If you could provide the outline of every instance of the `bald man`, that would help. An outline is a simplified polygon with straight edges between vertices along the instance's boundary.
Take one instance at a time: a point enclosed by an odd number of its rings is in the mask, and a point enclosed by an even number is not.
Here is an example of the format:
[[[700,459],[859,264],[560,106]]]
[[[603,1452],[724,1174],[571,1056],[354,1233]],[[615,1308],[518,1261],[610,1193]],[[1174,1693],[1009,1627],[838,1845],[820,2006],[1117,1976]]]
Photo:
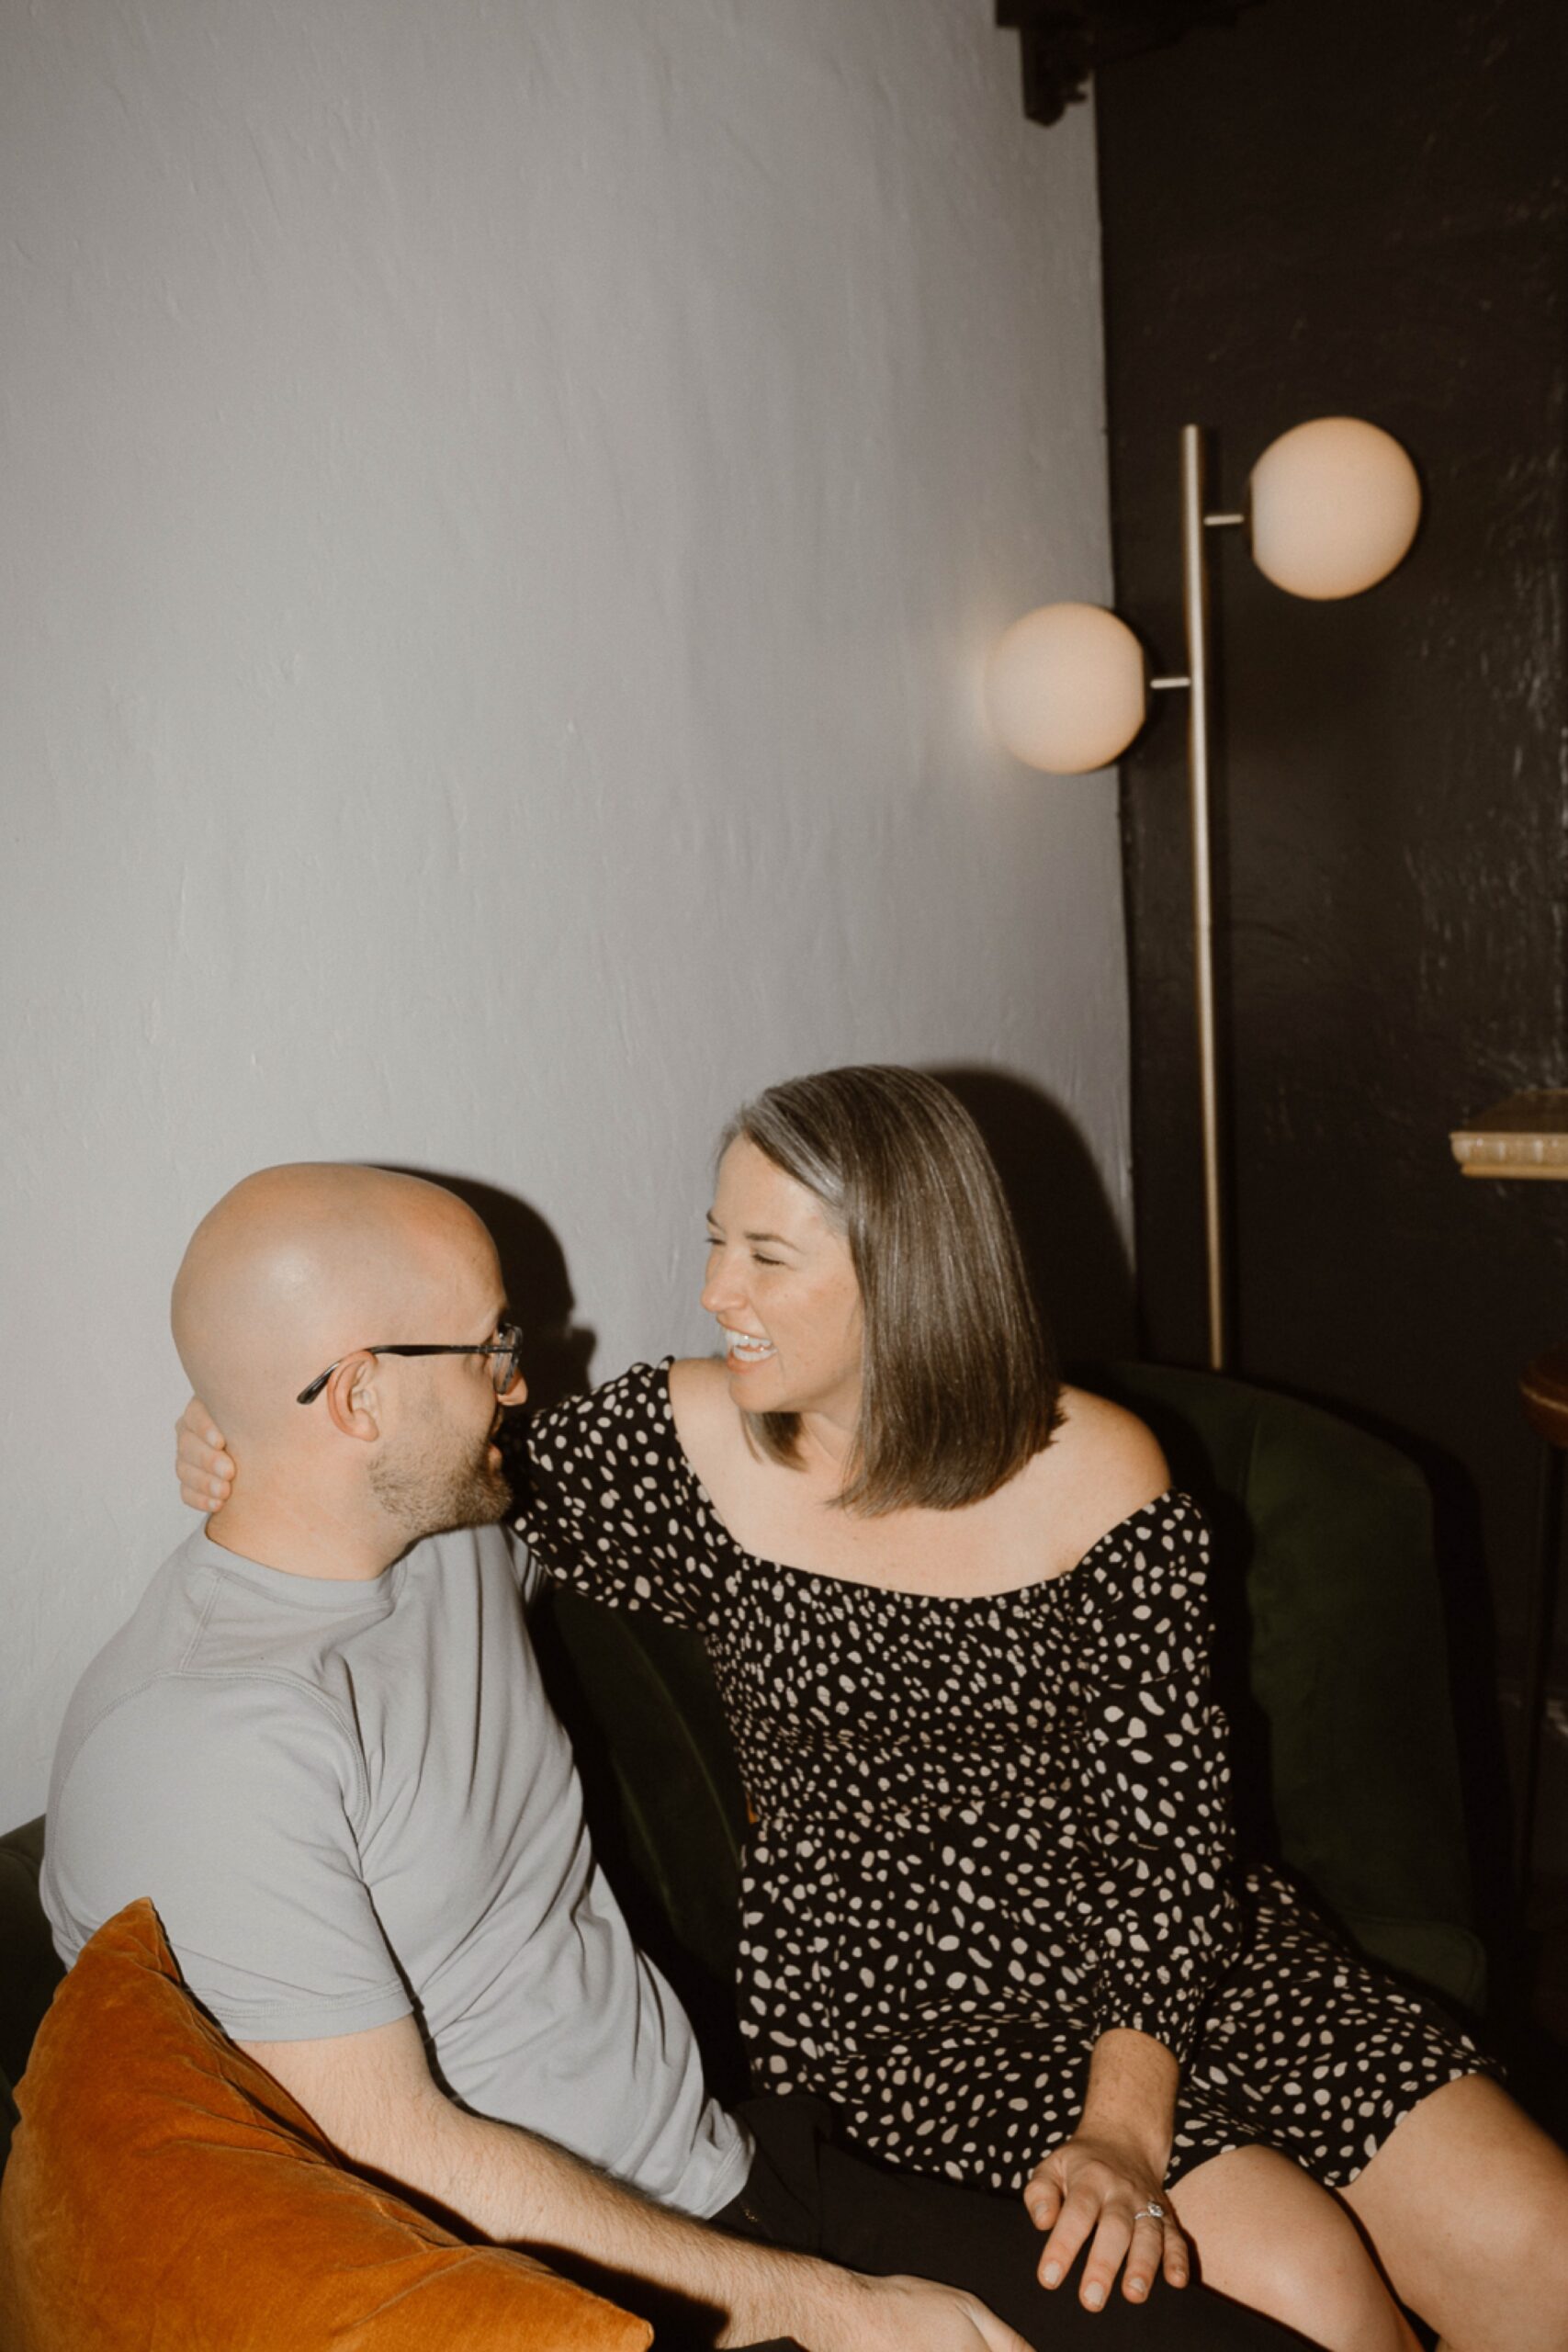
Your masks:
[[[175,1285],[172,1323],[184,1368],[246,1464],[240,1492],[164,1564],[135,1613],[88,1669],[68,1709],[51,1785],[43,1896],[64,1960],[127,1901],[151,1894],[192,1994],[295,2095],[346,2154],[434,2199],[496,2239],[566,2249],[727,2317],[723,2343],[788,2334],[822,2347],[1024,2352],[1023,2341],[966,2294],[911,2279],[866,2278],[702,2227],[745,2189],[753,2154],[744,2128],[706,2098],[694,2036],[674,1996],[636,1949],[590,1850],[569,1746],[544,1697],[518,1603],[534,1581],[496,1524],[510,1499],[494,1439],[503,1404],[524,1396],[495,1250],[480,1220],[442,1187],[367,1168],[281,1167],[248,1179],[219,1203],[194,1235]]]
[[[1043,2346],[1089,2333],[1102,2352],[1272,2346],[1277,2331],[1192,2287],[1157,2311],[1046,2309],[1032,2278],[1037,2242],[1022,2207],[933,2182],[890,2180],[784,2121],[785,2100],[751,2102],[747,2111],[768,2149],[706,2098],[694,2037],[672,1993],[636,1948],[591,1850],[569,1745],[545,1698],[521,1608],[536,1574],[497,1523],[510,1500],[495,1438],[503,1407],[525,1396],[494,1247],[479,1219],[442,1187],[370,1169],[309,1165],[264,1170],[220,1200],[192,1238],[174,1289],[173,1323],[183,1366],[245,1469],[230,1499],[168,1561],[74,1692],[55,1758],[42,1893],[64,1960],[126,1902],[151,1895],[192,1993],[301,2103],[348,2157],[439,2202],[492,2238],[575,2253],[636,2308],[645,2286],[704,2312],[702,2341],[735,2345],[784,2335],[820,2352],[1029,2352],[1023,2338],[961,2288],[863,2273],[930,2265],[1039,2320]]]

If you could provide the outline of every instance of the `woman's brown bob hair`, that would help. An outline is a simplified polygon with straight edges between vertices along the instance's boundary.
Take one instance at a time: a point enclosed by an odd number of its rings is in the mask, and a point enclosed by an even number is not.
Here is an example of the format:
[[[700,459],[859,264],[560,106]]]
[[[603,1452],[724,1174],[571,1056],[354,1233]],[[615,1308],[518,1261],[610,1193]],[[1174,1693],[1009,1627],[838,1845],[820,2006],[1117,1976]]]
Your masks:
[[[1031,1299],[1021,1249],[994,1164],[973,1119],[945,1086],[917,1070],[887,1065],[833,1069],[777,1084],[743,1107],[722,1136],[719,1154],[742,1136],[814,1195],[848,1240],[863,1310],[862,1404],[850,1478],[838,1501],[868,1517],[908,1507],[953,1510],[993,1494],[1046,1444],[1058,1419],[1059,1385],[1051,1350]],[[775,1462],[798,1464],[799,1420],[791,1412],[745,1416],[754,1443]]]

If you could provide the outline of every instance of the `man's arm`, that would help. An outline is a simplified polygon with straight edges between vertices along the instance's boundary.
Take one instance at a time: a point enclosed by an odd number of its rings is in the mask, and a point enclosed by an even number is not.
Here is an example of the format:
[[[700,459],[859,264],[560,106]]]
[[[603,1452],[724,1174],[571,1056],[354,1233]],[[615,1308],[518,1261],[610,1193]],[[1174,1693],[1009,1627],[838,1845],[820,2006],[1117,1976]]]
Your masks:
[[[716,2343],[734,2346],[784,2334],[815,2352],[1030,2352],[1030,2347],[973,2297],[931,2282],[902,2278],[878,2279],[730,2237],[647,2200],[551,2143],[519,2129],[472,2115],[448,2100],[432,2077],[414,2019],[407,2015],[390,2024],[334,2039],[242,2044],[310,2114],[325,2135],[349,2160],[429,2198],[498,2242],[579,2254],[607,2271],[631,2275],[723,2314]]]

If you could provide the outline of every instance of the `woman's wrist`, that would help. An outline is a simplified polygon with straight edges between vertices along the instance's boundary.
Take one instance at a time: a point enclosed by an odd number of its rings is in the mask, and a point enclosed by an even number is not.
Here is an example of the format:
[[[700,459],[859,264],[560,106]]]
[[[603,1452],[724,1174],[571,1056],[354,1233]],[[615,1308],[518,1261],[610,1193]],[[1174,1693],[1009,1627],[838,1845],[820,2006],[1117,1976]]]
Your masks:
[[[1144,2173],[1156,2182],[1163,2182],[1170,2154],[1171,2133],[1151,2125],[1148,2120],[1097,2115],[1086,2108],[1073,2133],[1072,2142],[1118,2163],[1119,2168]]]

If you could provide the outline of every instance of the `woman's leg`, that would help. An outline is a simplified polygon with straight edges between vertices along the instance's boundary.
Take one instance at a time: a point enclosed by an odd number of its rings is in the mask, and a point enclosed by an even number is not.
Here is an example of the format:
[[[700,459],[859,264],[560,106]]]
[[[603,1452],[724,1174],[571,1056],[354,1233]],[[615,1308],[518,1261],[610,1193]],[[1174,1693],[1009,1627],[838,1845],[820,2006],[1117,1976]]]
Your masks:
[[[932,2177],[886,2173],[831,2143],[827,2108],[809,2098],[765,2096],[742,2102],[738,2112],[753,2135],[757,2154],[745,2189],[716,2219],[718,2227],[829,2259],[874,2275],[909,2273],[966,2288],[1042,2352],[1303,2352],[1299,2337],[1195,2282],[1179,2290],[1157,2280],[1146,2303],[1130,2302],[1118,2288],[1101,2311],[1089,2311],[1077,2299],[1077,2266],[1055,2291],[1043,2289],[1037,2275],[1043,2242],[1018,2194],[994,2195]]]
[[[1355,2223],[1334,2195],[1313,2179],[1292,2158],[1255,2145],[1210,2159],[1181,2178],[1170,2199],[1193,2246],[1205,2284],[1253,2309],[1268,2313],[1331,2352],[1416,2352],[1416,2339],[1386,2286]]]
[[[1492,2082],[1477,2075],[1450,2083],[1431,2093],[1399,2124],[1343,2196],[1365,2229],[1396,2291],[1438,2334],[1450,2352],[1562,2352],[1568,2342],[1568,2157]]]

